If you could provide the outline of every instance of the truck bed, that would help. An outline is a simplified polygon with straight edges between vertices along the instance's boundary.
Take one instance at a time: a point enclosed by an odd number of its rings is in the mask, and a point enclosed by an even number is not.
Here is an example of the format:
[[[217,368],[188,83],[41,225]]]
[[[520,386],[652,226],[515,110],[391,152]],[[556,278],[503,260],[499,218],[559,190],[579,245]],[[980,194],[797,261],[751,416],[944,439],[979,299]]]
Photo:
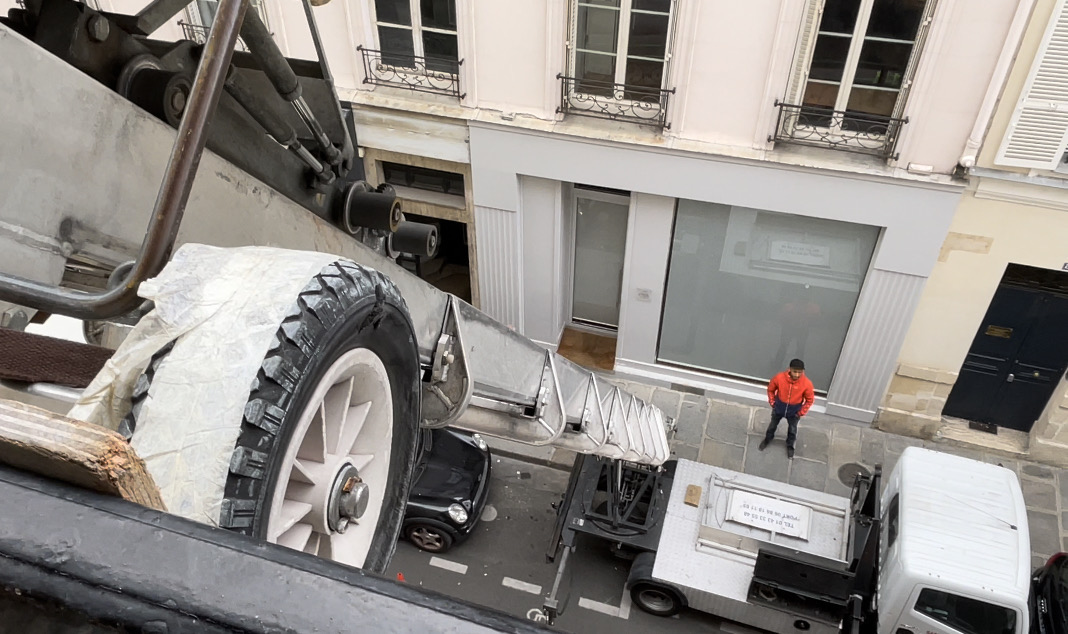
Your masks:
[[[652,576],[680,589],[692,608],[713,613],[726,618],[776,632],[791,631],[798,615],[767,607],[772,601],[757,605],[747,601],[758,550],[763,544],[773,544],[833,560],[845,561],[849,526],[849,499],[742,473],[685,460],[679,460],[668,504]],[[812,632],[837,632],[837,624],[808,613]],[[697,507],[686,503],[687,486],[701,487]]]

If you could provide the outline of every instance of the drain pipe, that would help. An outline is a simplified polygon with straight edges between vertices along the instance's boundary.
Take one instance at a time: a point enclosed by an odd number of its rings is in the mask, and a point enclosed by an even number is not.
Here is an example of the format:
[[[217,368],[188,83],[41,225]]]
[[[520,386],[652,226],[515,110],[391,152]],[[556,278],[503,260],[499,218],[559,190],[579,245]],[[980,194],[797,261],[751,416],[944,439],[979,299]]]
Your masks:
[[[1020,0],[1012,21],[974,125],[958,163],[966,169],[974,166],[995,108],[1017,52],[1033,8],[1035,0]]]

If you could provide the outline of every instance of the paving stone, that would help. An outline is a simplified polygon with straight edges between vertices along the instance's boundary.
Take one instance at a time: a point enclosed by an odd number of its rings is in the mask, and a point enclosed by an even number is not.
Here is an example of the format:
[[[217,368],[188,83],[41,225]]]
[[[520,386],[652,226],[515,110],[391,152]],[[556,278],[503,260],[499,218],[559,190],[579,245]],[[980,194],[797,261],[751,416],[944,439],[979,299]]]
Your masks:
[[[1058,481],[1059,485],[1061,508],[1067,510],[1068,510],[1068,471],[1061,471],[1058,476]]]
[[[1032,560],[1031,569],[1033,570],[1038,568],[1044,566],[1048,558],[1037,556],[1032,555]]]
[[[1058,516],[1053,514],[1035,511],[1029,509],[1027,513],[1030,532],[1032,553],[1040,557],[1047,558],[1061,549],[1061,536],[1059,527]]]
[[[624,381],[620,387],[637,397],[647,402],[651,401],[653,397],[655,386],[638,383],[630,381]]]
[[[988,455],[982,451],[969,448],[945,444],[937,450],[954,455],[978,461],[985,462]]]
[[[848,497],[852,491],[851,487],[844,484],[837,478],[837,474],[832,472],[825,480],[825,486],[822,490],[827,493],[844,497]]]
[[[859,461],[871,470],[876,465],[885,463],[885,438],[886,434],[870,429],[863,429],[861,433]]]
[[[836,423],[832,425],[832,438],[840,438],[857,442],[859,448],[859,443],[861,431],[862,428],[853,425],[840,423]]]
[[[710,399],[691,395],[687,395],[683,399],[677,421],[676,438],[689,444],[697,445],[701,443],[708,417]]]
[[[789,483],[806,488],[820,491],[824,490],[828,476],[828,465],[824,462],[806,459],[795,453],[795,457],[791,462],[789,470]]]
[[[652,404],[656,406],[667,416],[674,418],[678,418],[682,395],[678,392],[662,388],[656,388],[653,393],[651,400]]]
[[[1054,472],[1049,466],[1033,463],[1023,463],[1020,468],[1020,473],[1033,477],[1052,480],[1055,476]]]
[[[899,455],[908,447],[922,447],[923,439],[887,434],[885,439],[885,443],[887,453],[895,453]]]
[[[832,439],[830,449],[827,457],[827,461],[830,467],[835,471],[843,465],[849,463],[857,462],[860,454],[860,441],[859,437],[854,440],[835,437]]]
[[[1068,552],[1068,536],[1062,535],[1061,539],[1062,545],[1061,551],[1064,552]],[[1063,517],[1062,520],[1063,522]]]
[[[1027,507],[1050,512],[1057,512],[1057,492],[1053,485],[1047,481],[1035,480],[1024,476],[1020,481],[1023,493]]]
[[[887,451],[883,463],[883,472],[884,478],[883,483],[885,487],[886,479],[893,471],[901,457],[901,453]]]
[[[794,457],[802,457],[811,460],[815,460],[827,462],[829,454],[830,442],[830,438],[826,430],[818,428],[805,428],[803,421],[799,426],[797,438],[795,445],[796,452]]]
[[[726,403],[711,399],[708,418],[708,429],[727,420],[747,426],[752,415],[752,408],[749,406],[731,403]]]
[[[985,461],[989,463],[1004,467],[1018,474],[1020,473],[1021,465],[1018,461],[1013,459],[994,454],[987,454]]]
[[[758,446],[763,437],[757,435],[750,435],[747,444],[743,471],[748,474],[767,478],[783,482],[788,482],[789,462],[786,456],[785,442],[781,440],[774,440],[763,452],[759,451]]]
[[[699,461],[699,457],[700,451],[698,447],[685,444],[676,444],[671,450],[672,454],[671,458],[684,459],[695,461]]]
[[[698,459],[702,463],[736,471],[743,471],[746,447],[739,445],[724,443],[710,439],[705,439],[702,444]]]
[[[705,435],[709,438],[719,441],[739,445],[746,445],[748,434],[748,411],[737,407],[732,407],[713,402],[709,414],[709,419],[705,429]]]

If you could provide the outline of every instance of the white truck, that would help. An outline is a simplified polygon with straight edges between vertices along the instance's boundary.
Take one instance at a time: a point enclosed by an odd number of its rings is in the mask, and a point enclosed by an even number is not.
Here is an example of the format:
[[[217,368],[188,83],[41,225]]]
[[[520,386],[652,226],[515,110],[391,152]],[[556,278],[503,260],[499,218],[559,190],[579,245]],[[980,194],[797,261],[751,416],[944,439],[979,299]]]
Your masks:
[[[849,499],[687,460],[657,470],[609,460],[580,457],[575,466],[550,553],[573,551],[578,533],[594,535],[635,554],[628,583],[634,603],[647,612],[668,617],[687,607],[773,632],[912,634],[1023,634],[1029,631],[1030,548],[1024,499],[1016,475],[1002,467],[920,448],[907,448],[882,488],[880,471],[859,475]],[[545,608],[554,617],[559,608],[555,600],[559,582]]]

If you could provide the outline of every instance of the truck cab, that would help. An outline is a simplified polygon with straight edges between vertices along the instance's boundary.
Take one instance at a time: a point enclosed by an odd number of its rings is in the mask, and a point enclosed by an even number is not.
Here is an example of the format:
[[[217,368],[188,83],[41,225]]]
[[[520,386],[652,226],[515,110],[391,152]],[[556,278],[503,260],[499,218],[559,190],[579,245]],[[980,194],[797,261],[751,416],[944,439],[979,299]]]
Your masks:
[[[907,449],[886,482],[880,530],[880,562],[877,597],[879,634],[1024,634],[1029,631],[1028,597],[1030,570],[1030,547],[1024,498],[1016,475],[1003,467],[918,448]]]

